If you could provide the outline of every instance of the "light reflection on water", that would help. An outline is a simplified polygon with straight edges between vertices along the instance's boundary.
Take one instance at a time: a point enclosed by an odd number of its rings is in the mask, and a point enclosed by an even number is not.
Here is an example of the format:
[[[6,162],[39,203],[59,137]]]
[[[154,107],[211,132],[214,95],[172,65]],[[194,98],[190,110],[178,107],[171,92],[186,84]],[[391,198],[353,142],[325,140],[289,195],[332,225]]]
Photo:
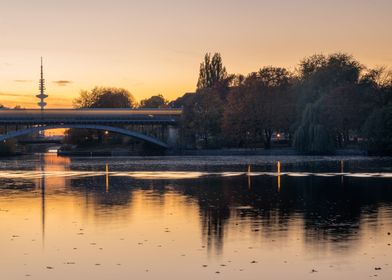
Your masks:
[[[178,164],[164,170],[160,159],[143,160],[143,170],[138,168],[136,159],[72,159],[53,156],[8,161],[0,163],[0,245],[6,257],[0,259],[1,274],[7,279],[148,279],[260,279],[261,275],[267,279],[329,279],[334,276],[343,279],[366,279],[377,274],[378,279],[391,279],[392,236],[387,234],[392,231],[392,187],[388,165],[384,161],[374,169],[375,163],[354,164],[349,159],[342,170],[341,160],[332,163],[295,166],[283,161],[279,169],[277,162],[253,164],[251,170],[247,165],[234,167],[228,164],[211,168],[201,159],[202,164],[191,163],[193,170]],[[155,171],[155,162],[162,166]]]
[[[247,173],[243,172],[203,172],[181,171],[174,172],[172,171],[151,171],[119,172],[114,172],[104,171],[100,172],[96,171],[44,171],[46,170],[38,171],[13,171],[5,170],[0,172],[1,178],[14,179],[22,178],[27,179],[34,179],[43,177],[47,178],[76,177],[82,178],[83,177],[110,176],[123,177],[129,177],[144,180],[154,180],[173,179],[177,180],[186,179],[194,179],[204,177],[222,177],[247,176],[251,177],[256,176],[272,176],[277,177],[281,176],[302,177],[312,176],[319,177],[332,177],[336,176],[351,177],[359,177],[366,178],[377,177],[392,178],[392,173],[381,172],[375,173],[322,173],[300,172],[251,172]]]

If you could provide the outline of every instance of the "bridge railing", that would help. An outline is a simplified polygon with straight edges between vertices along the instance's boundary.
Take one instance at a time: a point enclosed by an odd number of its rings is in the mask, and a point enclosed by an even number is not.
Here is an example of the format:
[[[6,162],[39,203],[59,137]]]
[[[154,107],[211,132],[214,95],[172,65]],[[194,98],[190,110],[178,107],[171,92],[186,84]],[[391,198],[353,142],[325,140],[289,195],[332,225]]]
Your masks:
[[[72,120],[79,121],[86,120],[99,121],[106,121],[110,120],[115,121],[131,120],[150,121],[158,120],[165,121],[175,121],[182,115],[182,109],[47,109],[43,110],[37,109],[22,109],[18,110],[0,110],[0,122],[19,121],[29,121],[40,120],[61,122],[63,120],[68,121]]]

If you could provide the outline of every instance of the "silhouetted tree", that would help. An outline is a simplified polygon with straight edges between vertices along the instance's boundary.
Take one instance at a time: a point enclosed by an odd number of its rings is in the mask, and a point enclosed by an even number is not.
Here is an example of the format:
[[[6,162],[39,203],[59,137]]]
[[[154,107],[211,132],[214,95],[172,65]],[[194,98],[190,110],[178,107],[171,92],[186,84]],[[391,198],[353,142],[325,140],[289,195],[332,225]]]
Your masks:
[[[265,148],[271,148],[271,137],[273,132],[277,130],[283,130],[288,131],[295,117],[295,99],[291,88],[292,76],[285,68],[265,67],[258,72],[252,73],[235,89],[229,95],[224,114],[224,120],[223,127],[226,136],[232,143],[236,141],[240,145],[248,144],[251,142],[255,143],[261,140],[264,144]]]
[[[384,106],[391,102],[392,102],[392,71],[388,70],[384,67],[380,67],[375,69],[371,69],[361,77],[359,84],[360,84],[361,88],[374,98],[377,106]]]
[[[359,86],[360,82],[361,73],[364,67],[356,60],[352,56],[341,53],[336,53],[328,56],[320,55],[316,55],[306,58],[300,63],[299,76],[299,82],[296,89],[299,94],[299,100],[297,104],[297,113],[299,117],[306,108],[310,108],[310,104],[318,104],[313,108],[317,108],[319,124],[325,127],[331,138],[336,140],[337,146],[342,147],[346,146],[349,141],[350,132],[358,132],[361,125],[365,120],[365,116],[364,112],[368,111],[371,103]],[[297,120],[304,121],[303,117]],[[297,122],[296,126],[298,129],[299,122]]]
[[[201,143],[204,148],[208,148],[216,145],[220,141],[221,123],[224,109],[222,100],[219,97],[216,91],[212,89],[204,89],[193,94],[191,98],[188,99],[184,106],[182,122],[185,137],[195,144]]]
[[[204,58],[204,62],[201,63],[200,68],[199,76],[197,84],[197,89],[211,88],[215,86],[219,83],[223,81],[227,78],[227,74],[226,69],[223,65],[221,56],[219,53],[215,53],[211,59],[211,54],[207,53]]]
[[[349,55],[341,53],[337,53],[328,56],[320,55],[316,55],[306,58],[301,61],[299,71],[300,85],[299,89],[301,93],[301,97],[299,101],[299,110],[302,111],[308,103],[316,102],[322,95],[337,87],[349,84],[357,84],[359,80],[360,74],[363,68],[359,62]]]
[[[369,117],[363,127],[363,132],[368,141],[367,142],[367,148],[370,154],[385,155],[392,155],[392,103],[389,104],[381,108],[374,111]]]
[[[77,108],[131,108],[135,107],[135,100],[133,96],[126,89],[109,87],[96,87],[89,91],[84,90],[80,92],[80,96],[74,100],[73,105]]]
[[[347,84],[349,85],[342,86],[332,89],[321,97],[319,103],[323,105],[320,106],[321,120],[324,125],[327,126],[335,139],[337,147],[345,147],[349,142],[350,134],[357,136],[369,113],[374,107],[374,102],[367,92],[361,90],[357,84]]]
[[[89,91],[84,90],[80,92],[80,96],[73,101],[74,107],[79,108],[135,108],[135,101],[134,97],[130,94],[128,90],[120,88],[106,87],[96,87]],[[89,145],[99,143],[101,142],[104,136],[103,131],[98,131],[86,129],[69,129],[67,132],[67,142],[73,144],[82,145]]]
[[[168,106],[168,102],[161,94],[159,95],[153,96],[149,98],[141,100],[139,108],[165,108]]]
[[[188,140],[194,144],[208,148],[217,145],[221,138],[221,125],[223,114],[225,100],[231,83],[234,77],[233,75],[228,75],[225,68],[222,63],[222,59],[220,54],[216,53],[211,57],[211,53],[207,53],[203,61],[200,66],[200,71],[197,85],[197,89],[195,93],[188,93],[174,101],[170,103],[170,107],[183,107],[183,120],[182,124],[183,134]]]
[[[188,92],[174,100],[170,102],[169,102],[168,106],[171,108],[183,108],[186,104],[190,103],[193,98],[193,97],[195,93],[193,92]]]
[[[248,111],[249,101],[245,99],[247,98],[244,86],[240,84],[240,86],[233,88],[228,96],[227,101],[225,105],[222,124],[222,129],[225,137],[225,141],[229,146],[242,147],[249,147],[258,140],[255,136],[255,131],[256,129],[251,122],[250,112]]]

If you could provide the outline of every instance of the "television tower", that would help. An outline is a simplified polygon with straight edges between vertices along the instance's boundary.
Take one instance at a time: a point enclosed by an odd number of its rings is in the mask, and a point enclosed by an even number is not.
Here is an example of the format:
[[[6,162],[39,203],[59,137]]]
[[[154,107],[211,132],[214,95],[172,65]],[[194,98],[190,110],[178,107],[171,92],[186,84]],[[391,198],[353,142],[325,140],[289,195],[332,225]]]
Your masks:
[[[39,81],[39,88],[40,94],[36,95],[36,97],[40,99],[40,102],[37,103],[40,107],[41,110],[44,110],[44,107],[48,104],[43,100],[49,96],[45,94],[45,81],[43,77],[43,60],[41,56],[41,77]]]

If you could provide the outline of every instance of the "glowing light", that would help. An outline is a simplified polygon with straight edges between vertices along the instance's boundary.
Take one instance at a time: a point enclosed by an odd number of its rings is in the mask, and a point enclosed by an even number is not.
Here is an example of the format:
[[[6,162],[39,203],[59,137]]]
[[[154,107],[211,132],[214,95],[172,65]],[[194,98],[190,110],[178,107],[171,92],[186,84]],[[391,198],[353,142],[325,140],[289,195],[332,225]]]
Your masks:
[[[342,160],[340,161],[341,175],[342,175],[341,178],[341,183],[343,186],[344,182],[344,173],[343,175],[344,171],[344,161]]]
[[[247,175],[248,179],[248,189],[251,189],[251,175],[250,177],[251,169],[251,165],[248,165],[248,174],[247,172],[248,176]]]
[[[109,172],[108,163],[106,163],[106,192],[109,192]]]
[[[281,187],[281,183],[280,168],[280,161],[278,161],[277,164],[277,174],[278,172],[277,180],[278,188],[278,192],[280,192]]]

